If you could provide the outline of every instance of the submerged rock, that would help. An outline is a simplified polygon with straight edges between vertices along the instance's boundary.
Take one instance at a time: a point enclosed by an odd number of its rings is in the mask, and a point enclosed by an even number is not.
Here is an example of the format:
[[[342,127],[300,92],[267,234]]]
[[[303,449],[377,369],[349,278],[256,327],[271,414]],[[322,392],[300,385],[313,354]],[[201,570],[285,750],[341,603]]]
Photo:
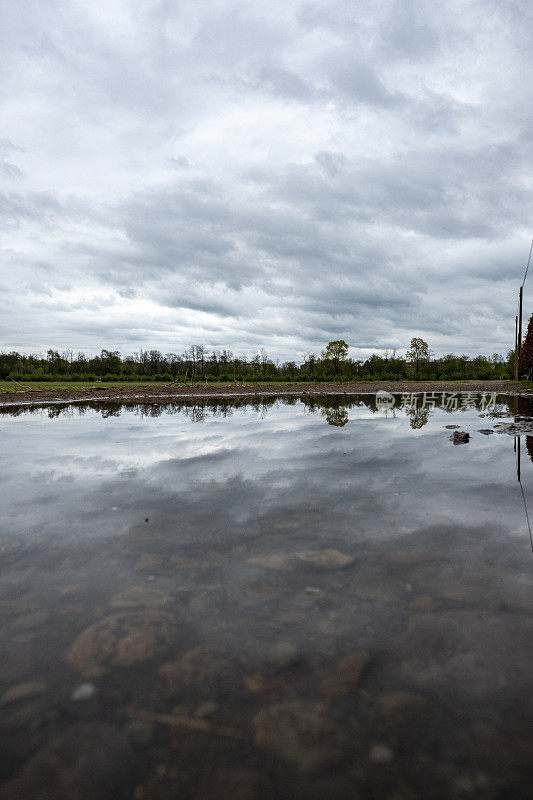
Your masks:
[[[394,753],[391,747],[385,743],[378,742],[373,744],[369,752],[369,759],[371,762],[384,764],[388,763],[394,759]]]
[[[296,665],[302,658],[301,654],[297,647],[292,643],[288,641],[281,641],[272,647],[267,656],[267,661],[270,666],[277,669],[284,669]]]
[[[289,557],[282,554],[264,554],[247,559],[247,562],[253,566],[256,566],[281,571],[292,571],[292,566]]]
[[[162,654],[174,639],[175,627],[174,620],[167,614],[154,610],[144,610],[107,616],[82,631],[72,644],[67,653],[67,661],[86,678],[93,678],[101,675],[111,666],[129,667],[136,663],[150,660]]]
[[[337,569],[346,567],[354,563],[355,559],[354,557],[341,552],[335,549],[326,548],[326,549],[311,550],[298,552],[296,555],[300,560],[311,563],[320,568],[327,569]]]
[[[46,691],[46,685],[39,681],[29,681],[15,684],[11,686],[5,691],[0,699],[0,706],[4,706],[8,704],[33,698],[41,694]]]
[[[200,684],[207,684],[219,676],[223,676],[227,669],[227,660],[219,655],[211,647],[199,646],[187,651],[179,660],[162,664],[159,668],[159,674],[167,680],[171,687],[178,688],[183,685]]]
[[[254,719],[256,744],[278,757],[288,762],[301,772],[314,771],[339,762],[346,756],[350,740],[347,730],[327,716],[325,704],[319,703],[308,703],[298,700],[290,700],[272,705],[258,712]]]
[[[356,689],[362,675],[370,660],[369,654],[364,652],[356,652],[348,655],[341,659],[320,682],[320,692],[328,698],[341,697]]]
[[[31,798],[35,800],[57,800],[64,798],[70,800],[117,800],[130,797],[133,785],[134,768],[133,755],[125,736],[107,724],[101,723],[80,723],[70,727],[62,734],[54,738],[31,758],[13,779],[8,782],[0,792],[0,800],[14,800],[18,798]]]
[[[253,694],[259,694],[278,691],[285,686],[285,679],[278,673],[274,673],[263,670],[257,670],[244,678],[244,684],[247,690]]]
[[[454,445],[458,445],[468,443],[470,439],[470,434],[466,432],[462,431],[454,431],[453,435],[448,438],[452,441]]]

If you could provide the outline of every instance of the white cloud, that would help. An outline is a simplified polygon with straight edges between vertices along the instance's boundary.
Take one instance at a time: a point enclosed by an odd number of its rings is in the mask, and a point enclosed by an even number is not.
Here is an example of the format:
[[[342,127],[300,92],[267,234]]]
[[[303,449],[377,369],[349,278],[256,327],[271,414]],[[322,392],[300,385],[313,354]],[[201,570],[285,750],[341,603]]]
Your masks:
[[[390,347],[405,348],[413,332],[422,333],[436,352],[504,352],[513,342],[515,296],[531,237],[533,128],[530,120],[533,10],[525,0],[509,3],[463,0],[437,5],[426,0],[307,3],[276,2],[263,6],[224,0],[174,3],[163,0],[97,0],[93,3],[26,0],[2,5],[0,25],[6,70],[0,86],[4,125],[0,138],[1,282],[6,306],[0,322],[0,348],[21,350],[118,348],[126,352],[145,346],[180,351],[192,342],[250,352],[263,345],[275,357],[298,357],[339,335],[351,342],[354,354]]]

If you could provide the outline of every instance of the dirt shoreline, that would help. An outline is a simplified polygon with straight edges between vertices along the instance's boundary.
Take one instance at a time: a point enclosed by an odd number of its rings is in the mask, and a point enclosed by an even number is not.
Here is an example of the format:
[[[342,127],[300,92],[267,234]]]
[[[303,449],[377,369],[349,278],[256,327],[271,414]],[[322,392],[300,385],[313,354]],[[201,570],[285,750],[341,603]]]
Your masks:
[[[381,390],[393,393],[430,392],[462,392],[469,391],[527,395],[531,394],[533,390],[505,381],[423,382],[391,382],[382,381],[376,382],[341,383],[299,383],[270,385],[266,384],[250,385],[230,384],[215,387],[209,384],[181,385],[172,384],[136,385],[117,387],[100,385],[83,389],[72,389],[22,390],[0,394],[0,406],[19,404],[29,404],[59,402],[73,402],[86,400],[106,402],[121,400],[137,400],[155,402],[184,398],[217,398],[221,397],[288,396],[333,394],[353,394],[374,393]]]

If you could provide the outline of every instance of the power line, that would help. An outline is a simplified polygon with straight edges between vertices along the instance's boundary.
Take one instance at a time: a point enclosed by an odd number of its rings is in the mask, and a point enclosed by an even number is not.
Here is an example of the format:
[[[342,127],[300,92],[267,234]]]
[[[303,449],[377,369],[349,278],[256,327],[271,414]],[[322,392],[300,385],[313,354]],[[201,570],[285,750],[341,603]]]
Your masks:
[[[522,284],[522,288],[524,286],[527,276],[530,264],[533,248],[533,239],[532,237],[529,254],[526,266],[524,277]]]

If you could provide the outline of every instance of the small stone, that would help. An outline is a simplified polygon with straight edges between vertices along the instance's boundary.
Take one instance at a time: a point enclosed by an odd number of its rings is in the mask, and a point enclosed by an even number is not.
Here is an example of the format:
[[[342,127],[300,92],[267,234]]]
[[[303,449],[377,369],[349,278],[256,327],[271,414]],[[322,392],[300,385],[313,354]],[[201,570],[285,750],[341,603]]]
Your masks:
[[[324,549],[304,551],[296,553],[297,558],[303,561],[311,563],[320,568],[327,569],[337,569],[344,568],[350,565],[355,561],[354,557],[343,553],[335,549]]]
[[[251,564],[251,565],[279,571],[291,571],[292,567],[287,556],[280,554],[266,554],[261,556],[257,556],[247,559],[247,563]]]
[[[257,671],[245,677],[244,682],[246,689],[253,694],[259,694],[276,691],[283,687],[284,685],[283,679],[278,675],[273,675],[271,672]]]
[[[309,595],[312,596],[316,596],[321,594],[323,590],[318,587],[309,586],[305,588],[305,592]]]
[[[360,680],[365,669],[370,661],[370,657],[368,653],[362,652],[348,655],[341,659],[320,682],[320,691],[328,698],[340,697],[344,696],[356,688]]]
[[[375,743],[371,748],[369,752],[369,760],[375,763],[379,763],[381,764],[388,763],[394,759],[394,752],[386,743]]]
[[[93,697],[96,693],[96,688],[93,683],[85,682],[76,687],[71,694],[71,700],[75,701],[75,702],[88,700]]]
[[[346,729],[327,716],[325,705],[318,703],[308,703],[297,700],[289,700],[265,708],[256,714],[254,720],[256,744],[278,757],[288,762],[301,772],[315,771],[342,761],[347,755],[350,740]]]
[[[452,424],[444,426],[447,429],[457,429],[461,426],[457,425]]]
[[[218,710],[219,706],[218,702],[212,701],[205,701],[200,704],[196,710],[195,715],[200,718],[204,719],[211,716]]]
[[[37,681],[29,681],[15,684],[10,687],[5,691],[0,699],[0,706],[1,706],[35,697],[46,691],[46,686],[44,683]]]
[[[494,430],[490,429],[480,429],[478,432],[484,435],[490,435],[494,433]]]
[[[301,658],[299,651],[293,643],[285,641],[282,641],[273,646],[267,656],[267,662],[274,667],[282,669],[295,665]]]
[[[147,579],[150,582],[152,582],[156,580],[156,576],[152,574],[153,575],[149,575]]]

